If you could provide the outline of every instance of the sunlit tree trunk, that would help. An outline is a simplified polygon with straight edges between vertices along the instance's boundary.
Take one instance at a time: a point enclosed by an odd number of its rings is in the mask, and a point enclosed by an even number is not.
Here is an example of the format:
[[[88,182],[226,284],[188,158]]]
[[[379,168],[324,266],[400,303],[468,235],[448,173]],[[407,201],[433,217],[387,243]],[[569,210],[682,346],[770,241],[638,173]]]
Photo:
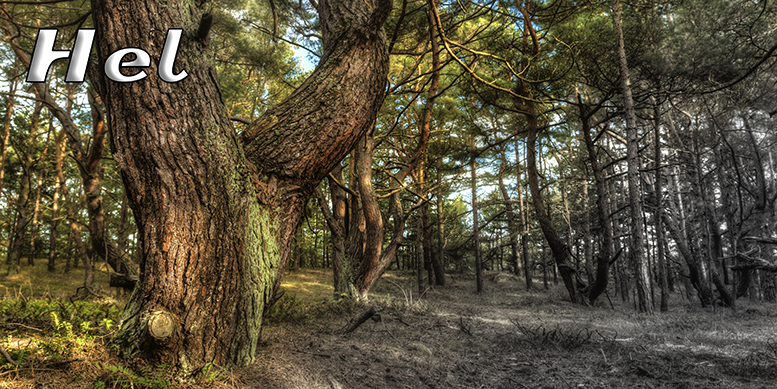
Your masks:
[[[338,165],[330,174],[328,181],[329,191],[332,205],[331,209],[324,194],[318,186],[316,189],[316,196],[330,231],[332,242],[332,262],[334,286],[334,294],[338,296],[351,294],[350,287],[352,284],[352,275],[351,262],[346,259],[347,213],[347,202],[346,193],[344,189],[339,186],[343,184],[343,169],[342,165]]]
[[[255,358],[263,312],[273,301],[277,284],[288,260],[292,240],[307,200],[319,183],[355,145],[372,126],[383,98],[389,62],[382,27],[391,9],[391,1],[319,1],[318,8],[323,49],[320,63],[307,80],[282,103],[271,108],[240,135],[234,131],[224,109],[207,38],[206,7],[179,1],[107,0],[92,2],[92,15],[97,32],[96,43],[99,62],[124,47],[142,47],[158,59],[169,29],[181,28],[183,32],[172,74],[187,71],[187,78],[174,84],[160,80],[156,62],[146,69],[150,76],[132,84],[114,83],[99,76],[94,80],[107,109],[116,160],[138,228],[141,246],[140,279],[125,309],[122,325],[112,339],[120,356],[127,358],[141,357],[151,363],[165,363],[181,377],[197,376],[208,363],[220,366],[245,365]]]

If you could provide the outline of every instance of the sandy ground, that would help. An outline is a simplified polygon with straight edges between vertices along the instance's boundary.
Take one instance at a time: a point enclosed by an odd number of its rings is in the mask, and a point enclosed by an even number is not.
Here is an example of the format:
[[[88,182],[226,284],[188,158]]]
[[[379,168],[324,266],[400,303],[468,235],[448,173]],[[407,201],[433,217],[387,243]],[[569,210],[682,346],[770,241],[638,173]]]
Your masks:
[[[256,364],[224,374],[226,379],[201,385],[184,385],[180,388],[236,389],[251,388],[303,389],[412,388],[733,388],[777,388],[777,306],[740,300],[736,310],[721,308],[700,309],[697,302],[684,300],[680,293],[673,294],[670,312],[651,315],[637,314],[631,306],[612,295],[612,305],[605,295],[595,307],[570,304],[561,286],[545,290],[539,282],[531,293],[526,291],[522,280],[506,274],[486,273],[485,292],[477,296],[473,274],[452,274],[447,286],[428,290],[423,299],[418,300],[412,273],[391,273],[384,276],[373,290],[370,305],[332,299],[331,271],[307,270],[285,276],[286,296],[274,307],[265,324]],[[111,373],[97,363],[123,365],[104,348],[96,347],[63,365],[48,366],[41,361],[34,370],[0,372],[0,389],[40,389],[93,388],[98,379],[109,383],[107,387],[170,388],[163,380],[147,385],[120,383],[125,373]],[[373,306],[380,307],[379,320],[368,320],[351,333],[342,334],[340,330],[353,318]],[[149,371],[164,375],[164,371],[152,367]],[[5,338],[6,347],[14,346]]]
[[[269,324],[265,327],[262,346],[256,364],[236,372],[243,386],[249,388],[673,388],[777,388],[776,306],[751,304],[741,301],[737,310],[696,308],[697,303],[684,301],[676,294],[670,312],[651,316],[638,314],[613,297],[614,310],[606,299],[597,307],[579,306],[563,301],[564,293],[557,285],[546,291],[526,292],[521,280],[489,273],[485,293],[476,296],[473,276],[454,274],[449,286],[431,289],[422,301],[410,303],[411,277],[390,276],[377,287],[373,303],[382,308],[379,321],[369,320],[350,334],[343,335],[338,332],[349,320],[369,307],[322,303],[306,312],[303,317]],[[312,298],[311,290],[299,291],[307,298]],[[306,282],[309,288],[315,288],[315,282]]]

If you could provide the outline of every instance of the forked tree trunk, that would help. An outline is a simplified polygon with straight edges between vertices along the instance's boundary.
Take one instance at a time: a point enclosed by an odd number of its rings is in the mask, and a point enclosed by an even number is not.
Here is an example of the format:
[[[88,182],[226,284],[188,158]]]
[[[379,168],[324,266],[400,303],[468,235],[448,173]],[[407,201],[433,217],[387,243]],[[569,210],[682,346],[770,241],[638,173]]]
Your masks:
[[[346,261],[346,238],[348,233],[346,224],[347,210],[347,200],[345,192],[339,185],[343,183],[342,175],[343,169],[341,165],[338,165],[329,178],[329,186],[332,205],[331,210],[320,187],[316,187],[316,196],[330,231],[333,245],[332,260],[334,291],[334,296],[351,295],[350,288],[352,284],[352,270],[350,261]]]
[[[610,213],[609,200],[604,173],[599,163],[597,156],[596,149],[590,134],[589,116],[585,113],[581,112],[582,126],[581,130],[595,180],[597,192],[597,215],[603,234],[604,239],[597,262],[595,280],[591,287],[588,297],[590,303],[593,304],[596,300],[606,289],[608,283],[609,273],[609,265],[613,255],[612,250],[614,246],[613,239],[613,235],[609,217]],[[581,110],[583,106],[581,103]]]
[[[155,61],[146,70],[150,77],[134,83],[117,83],[95,76],[108,113],[116,159],[138,227],[141,245],[140,278],[124,312],[122,325],[112,340],[123,358],[141,357],[152,363],[166,363],[181,377],[196,376],[209,363],[221,366],[244,365],[254,360],[264,309],[271,303],[277,283],[288,260],[292,238],[307,200],[316,186],[354,146],[373,123],[384,96],[388,58],[382,26],[391,9],[391,1],[319,1],[318,8],[322,30],[323,56],[313,74],[285,101],[267,111],[239,137],[231,125],[222,104],[211,53],[200,25],[207,7],[181,1],[92,0],[92,15],[97,31],[96,43],[100,64],[114,51],[127,47],[140,47],[150,52],[151,58],[159,58],[169,29],[180,27],[183,31],[173,74],[186,71],[189,76],[177,83],[164,83],[158,76]]]

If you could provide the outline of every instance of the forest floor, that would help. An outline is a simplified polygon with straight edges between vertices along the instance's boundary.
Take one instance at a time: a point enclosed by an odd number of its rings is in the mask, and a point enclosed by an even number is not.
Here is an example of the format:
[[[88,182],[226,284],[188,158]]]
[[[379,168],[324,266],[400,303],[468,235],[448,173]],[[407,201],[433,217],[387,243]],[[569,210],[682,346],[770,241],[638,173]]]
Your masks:
[[[737,309],[703,309],[674,293],[670,312],[651,315],[638,314],[629,306],[603,296],[595,308],[568,303],[561,285],[547,290],[535,283],[536,292],[526,292],[523,280],[504,274],[486,273],[485,292],[476,296],[474,275],[452,275],[447,286],[429,290],[423,300],[417,301],[412,273],[392,273],[383,277],[372,293],[372,302],[382,309],[379,321],[369,320],[346,336],[338,332],[351,319],[368,308],[323,302],[332,294],[329,271],[306,271],[285,276],[287,296],[287,308],[301,301],[308,311],[290,315],[266,326],[257,363],[238,372],[240,380],[248,388],[584,388],[775,388],[777,371],[777,306],[739,300]]]
[[[546,291],[540,282],[528,293],[522,279],[502,273],[485,272],[485,291],[477,296],[473,274],[451,274],[447,286],[430,289],[419,301],[412,272],[389,272],[374,286],[369,305],[332,298],[331,270],[304,270],[285,275],[283,286],[287,293],[267,315],[256,364],[226,373],[202,387],[217,389],[256,388],[293,389],[410,388],[774,388],[777,377],[777,305],[737,300],[737,310],[718,308],[701,309],[696,301],[687,302],[679,293],[673,294],[669,313],[637,314],[629,304],[603,296],[594,308],[568,303],[562,286],[552,285]],[[82,306],[57,300],[71,294],[78,282],[50,287],[43,281],[59,282],[43,271],[39,274],[0,277],[1,302],[11,302],[0,316],[0,343],[16,357],[29,348],[31,338],[46,351],[36,358],[32,350],[27,358],[39,367],[0,371],[0,388],[168,388],[177,386],[164,383],[164,368],[140,366],[140,371],[130,372],[108,350],[109,331],[93,331],[91,336],[66,336],[62,326],[52,335],[42,335],[28,329],[37,327],[52,331],[47,317],[52,309],[70,313],[70,317],[89,316],[96,326],[98,317],[117,317],[122,305],[114,300]],[[373,305],[381,309],[379,320],[369,320],[345,336],[339,331],[352,319]],[[51,362],[50,355],[70,351],[66,365]],[[32,298],[39,299],[40,308],[30,309]],[[24,320],[28,328],[7,325]]]

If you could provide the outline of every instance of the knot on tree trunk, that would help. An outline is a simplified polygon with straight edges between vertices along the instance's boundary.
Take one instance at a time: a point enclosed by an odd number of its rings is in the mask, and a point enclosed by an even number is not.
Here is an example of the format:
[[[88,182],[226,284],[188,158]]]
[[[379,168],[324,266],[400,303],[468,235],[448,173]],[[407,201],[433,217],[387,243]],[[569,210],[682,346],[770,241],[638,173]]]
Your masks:
[[[175,331],[177,327],[177,321],[174,315],[168,312],[162,311],[156,311],[151,313],[147,320],[147,329],[150,336],[156,340],[161,341],[170,337]]]

